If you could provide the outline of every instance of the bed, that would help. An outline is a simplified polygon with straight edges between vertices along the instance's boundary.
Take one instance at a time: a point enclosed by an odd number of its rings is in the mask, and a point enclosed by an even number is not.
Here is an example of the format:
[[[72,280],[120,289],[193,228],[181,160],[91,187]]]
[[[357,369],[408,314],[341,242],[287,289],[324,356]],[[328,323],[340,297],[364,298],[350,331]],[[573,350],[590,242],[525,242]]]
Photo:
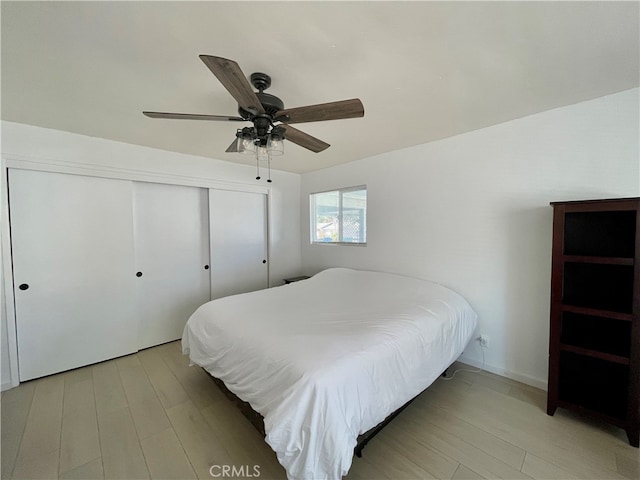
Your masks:
[[[263,417],[265,440],[275,452],[289,479],[340,479],[350,468],[358,436],[379,424],[430,385],[462,352],[472,337],[476,326],[477,316],[465,299],[450,289],[432,282],[388,273],[331,268],[303,281],[269,289],[217,299],[201,306],[187,321],[182,339],[183,353],[188,354],[192,363],[200,366]]]

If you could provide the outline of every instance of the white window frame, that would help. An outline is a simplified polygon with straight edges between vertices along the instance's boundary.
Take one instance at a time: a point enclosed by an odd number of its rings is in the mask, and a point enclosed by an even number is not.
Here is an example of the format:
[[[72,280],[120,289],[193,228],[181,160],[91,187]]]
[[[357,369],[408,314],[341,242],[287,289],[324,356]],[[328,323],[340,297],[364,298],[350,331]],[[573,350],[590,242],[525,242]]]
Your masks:
[[[365,209],[364,222],[364,232],[365,242],[346,242],[342,241],[343,237],[343,197],[345,193],[364,190],[367,191],[367,185],[355,186],[309,193],[310,205],[310,236],[311,244],[316,245],[331,245],[354,246],[367,246],[367,228],[366,230],[367,215]],[[316,207],[315,196],[326,193],[338,193],[338,241],[321,241],[316,239]]]

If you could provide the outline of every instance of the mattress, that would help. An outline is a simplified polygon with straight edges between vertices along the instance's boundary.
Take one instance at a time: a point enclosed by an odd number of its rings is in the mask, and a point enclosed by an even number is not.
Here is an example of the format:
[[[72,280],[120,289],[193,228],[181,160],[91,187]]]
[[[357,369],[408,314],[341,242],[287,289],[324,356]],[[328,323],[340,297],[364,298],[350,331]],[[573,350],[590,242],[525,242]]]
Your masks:
[[[472,337],[478,317],[466,300],[451,289],[429,281],[386,273],[333,268],[321,272],[307,280],[269,289],[217,299],[201,306],[187,321],[182,339],[183,353],[190,355],[190,361],[224,382],[227,388],[264,417],[266,440],[291,479],[340,479],[350,468],[357,437],[382,421],[391,413],[424,390],[459,356]]]

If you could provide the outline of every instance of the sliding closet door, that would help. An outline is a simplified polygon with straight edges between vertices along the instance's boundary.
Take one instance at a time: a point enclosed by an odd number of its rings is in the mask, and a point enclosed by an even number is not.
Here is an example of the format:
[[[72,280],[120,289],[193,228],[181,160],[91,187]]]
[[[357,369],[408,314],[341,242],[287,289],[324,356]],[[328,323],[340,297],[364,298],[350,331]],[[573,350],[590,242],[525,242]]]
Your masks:
[[[203,188],[135,182],[133,191],[136,280],[139,348],[144,348],[181,338],[185,323],[196,308],[209,300],[210,292],[208,214],[208,190]]]
[[[210,226],[212,270],[211,275],[211,298],[215,298],[267,288],[268,284],[267,245],[267,203],[265,194],[220,190],[210,190],[209,195]]]
[[[131,197],[131,182],[127,181],[43,172],[9,169],[10,216],[20,381],[24,381],[137,351],[134,299],[133,242]]]

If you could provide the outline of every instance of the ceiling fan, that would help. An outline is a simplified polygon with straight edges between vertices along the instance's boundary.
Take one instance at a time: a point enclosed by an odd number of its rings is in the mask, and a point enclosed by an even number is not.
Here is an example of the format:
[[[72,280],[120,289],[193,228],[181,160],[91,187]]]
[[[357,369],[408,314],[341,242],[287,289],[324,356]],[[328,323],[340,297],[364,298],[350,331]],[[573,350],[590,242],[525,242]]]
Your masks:
[[[364,117],[364,108],[360,99],[353,99],[286,109],[281,99],[273,95],[264,92],[271,84],[271,77],[264,73],[254,73],[250,75],[251,85],[235,60],[200,54],[200,58],[238,103],[238,116],[231,116],[143,111],[144,115],[154,118],[241,122],[252,122],[253,126],[236,130],[236,139],[225,151],[254,154],[259,161],[262,155],[268,159],[272,155],[283,155],[283,140],[288,140],[311,151],[318,153],[328,148],[329,144],[291,126],[291,124],[361,117]],[[253,92],[252,85],[257,91]]]

